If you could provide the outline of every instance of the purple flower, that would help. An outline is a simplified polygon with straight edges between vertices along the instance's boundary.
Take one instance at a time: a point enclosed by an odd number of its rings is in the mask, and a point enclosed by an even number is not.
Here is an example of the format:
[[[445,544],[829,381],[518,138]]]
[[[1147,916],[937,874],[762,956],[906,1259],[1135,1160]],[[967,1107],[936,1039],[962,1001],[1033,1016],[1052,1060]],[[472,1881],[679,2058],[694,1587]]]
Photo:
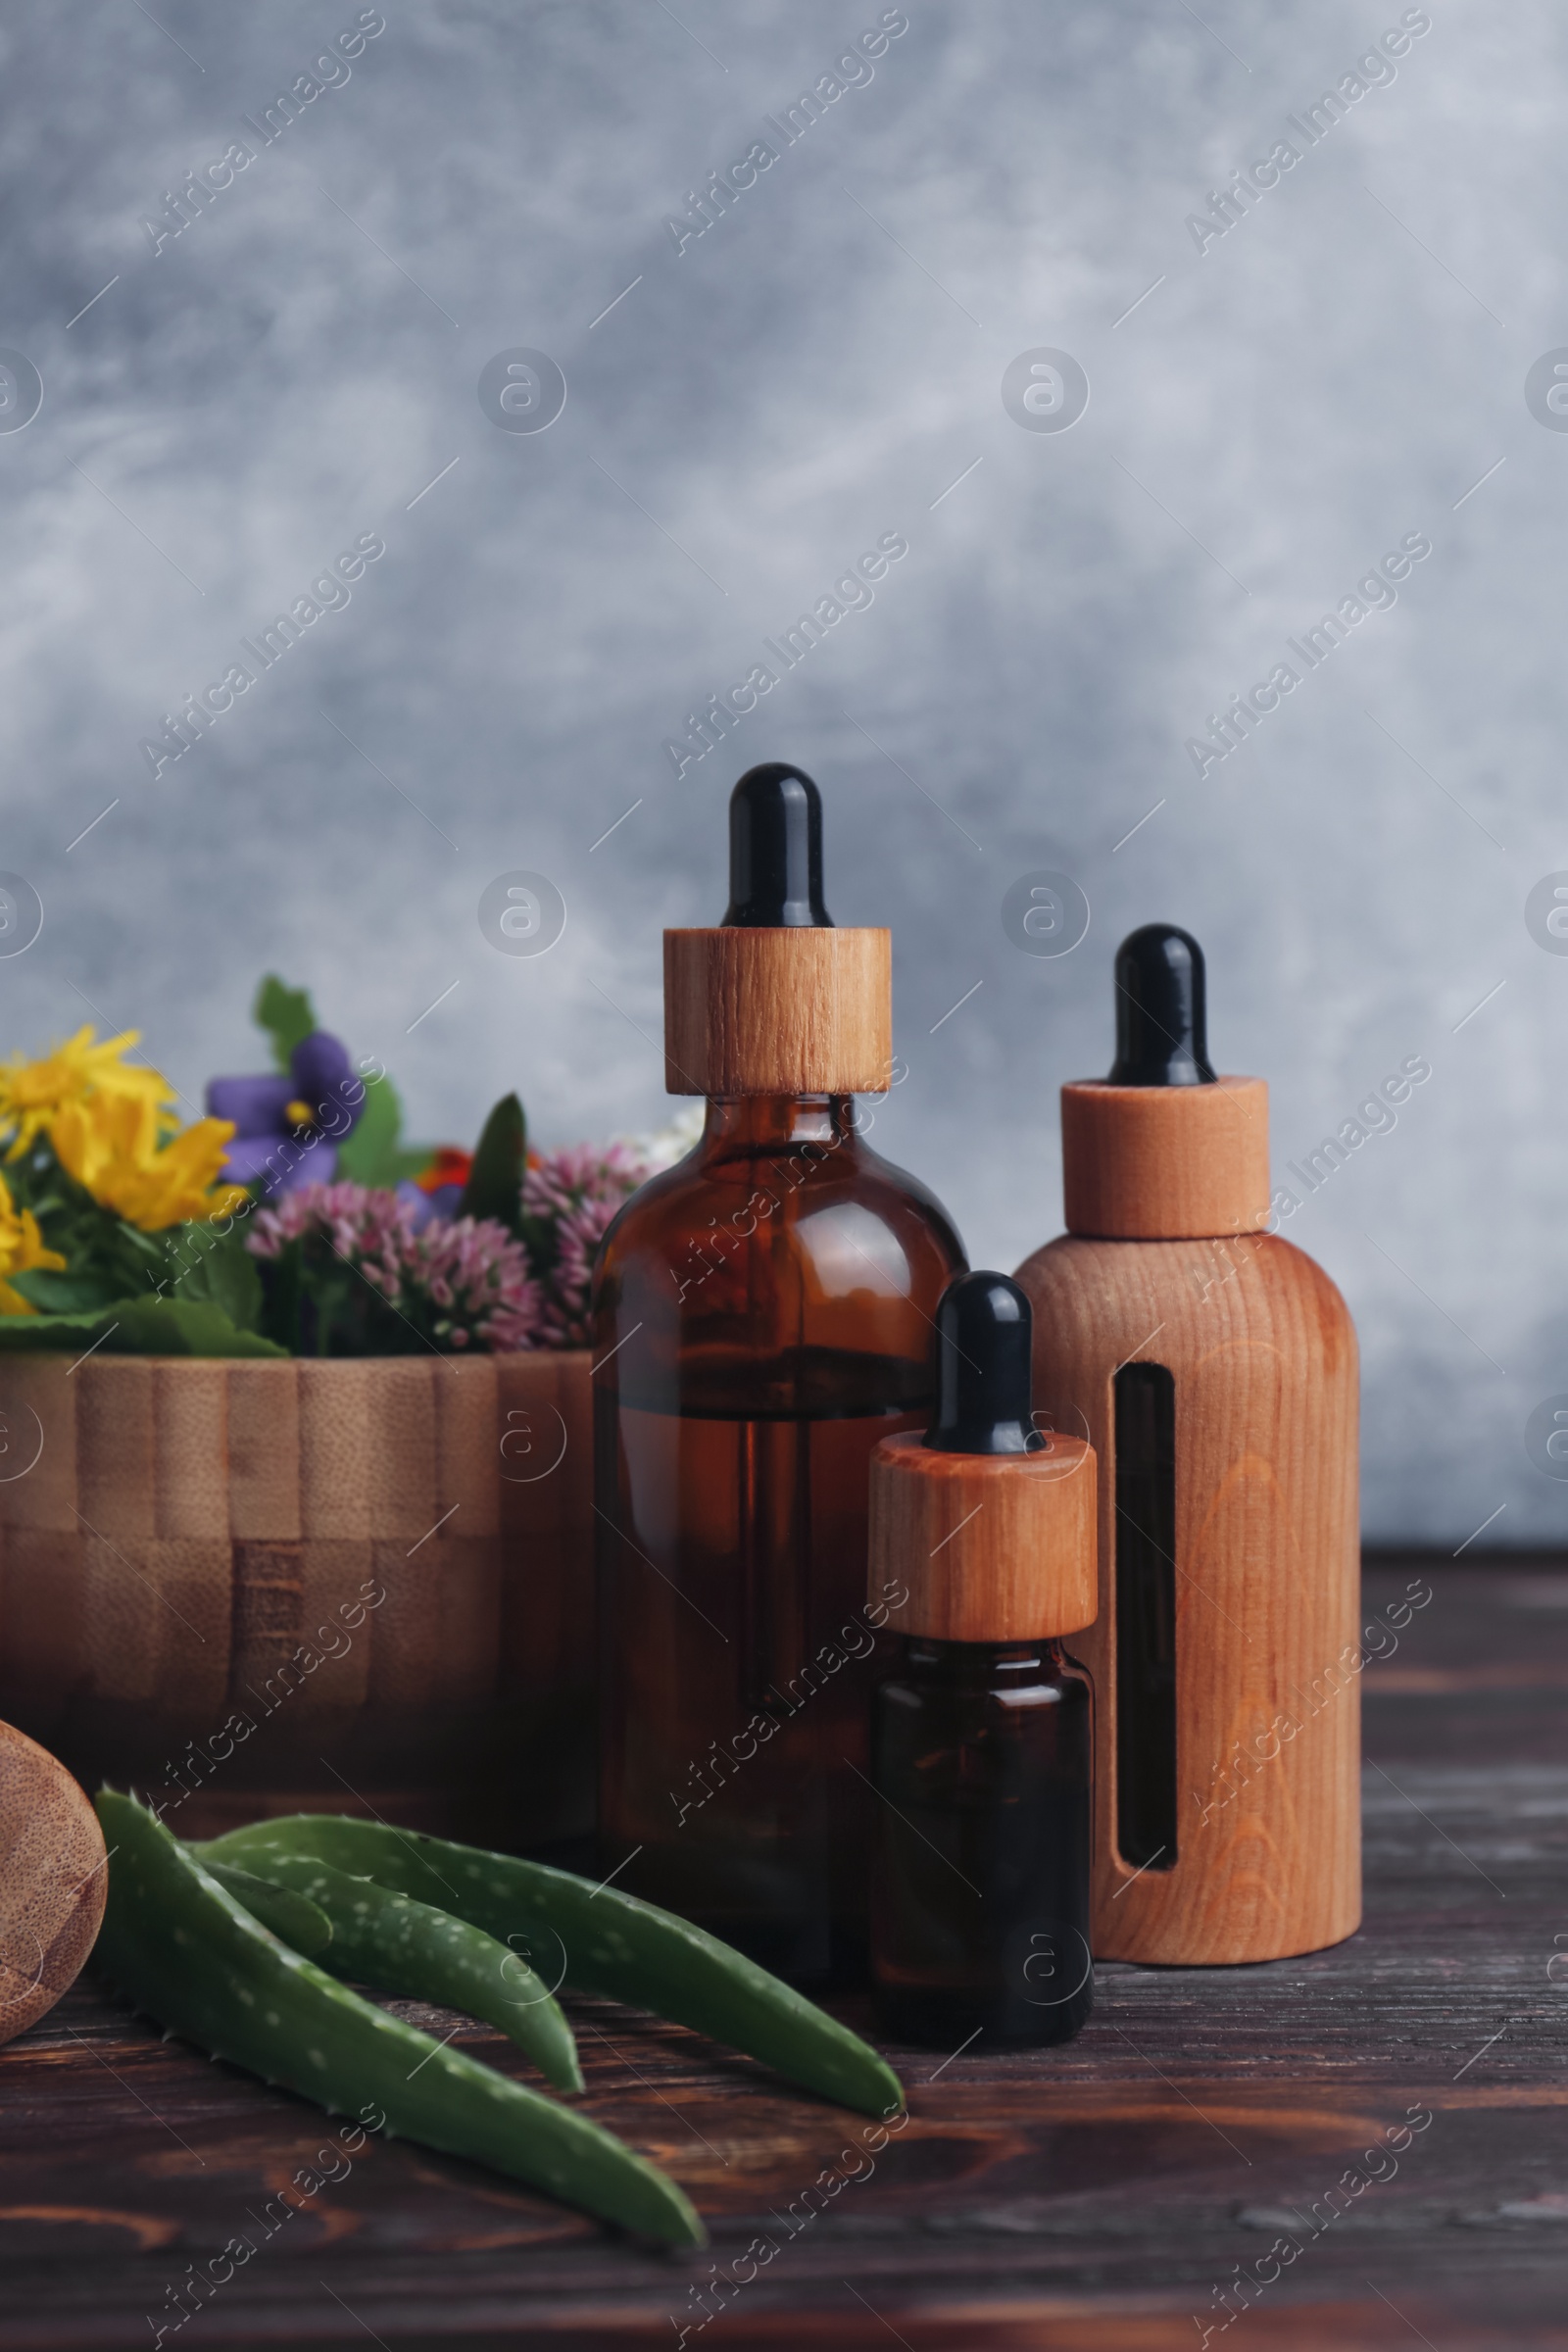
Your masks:
[[[462,1183],[446,1184],[427,1191],[418,1182],[406,1178],[400,1181],[396,1189],[396,1199],[410,1210],[415,1232],[422,1231],[432,1222],[448,1222],[457,1216],[466,1188]]]
[[[411,1208],[390,1192],[345,1183],[329,1186],[311,1183],[256,1213],[247,1246],[259,1258],[274,1259],[291,1241],[320,1236],[339,1259],[358,1271],[416,1332],[426,1334],[438,1348],[516,1350],[539,1345],[539,1294],[524,1247],[494,1220],[433,1221],[418,1231]]]
[[[233,1182],[261,1187],[264,1197],[273,1198],[331,1181],[336,1169],[336,1146],[353,1130],[364,1110],[365,1087],[339,1039],[316,1030],[292,1049],[289,1074],[214,1078],[207,1087],[208,1113],[232,1122],[237,1131],[225,1153],[225,1172]]]
[[[614,1143],[605,1147],[579,1146],[543,1155],[524,1172],[522,1205],[526,1230],[546,1236],[538,1342],[547,1347],[581,1347],[590,1344],[589,1292],[594,1261],[603,1236],[621,1206],[651,1172],[645,1159],[632,1146]]]
[[[601,1240],[624,1201],[652,1172],[647,1158],[633,1144],[613,1143],[607,1146],[578,1146],[544,1154],[530,1152],[521,1189],[521,1218],[532,1278],[527,1338],[494,1342],[495,1346],[586,1347],[591,1339],[589,1304],[591,1277]],[[450,1223],[461,1202],[463,1187],[455,1184],[429,1188],[405,1180],[394,1196],[412,1235],[429,1238],[459,1229]]]

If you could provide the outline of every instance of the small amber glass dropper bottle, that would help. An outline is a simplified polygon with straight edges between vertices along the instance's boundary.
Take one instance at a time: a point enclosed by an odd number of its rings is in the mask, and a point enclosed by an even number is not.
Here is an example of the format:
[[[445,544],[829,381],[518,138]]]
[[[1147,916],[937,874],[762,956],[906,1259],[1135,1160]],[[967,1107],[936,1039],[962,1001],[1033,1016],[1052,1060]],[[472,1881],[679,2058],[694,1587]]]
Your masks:
[[[937,1310],[937,1415],[925,1436],[895,1436],[878,1446],[871,1465],[871,1589],[908,1592],[889,1620],[904,1633],[904,1658],[873,1693],[872,1777],[879,1800],[872,1891],[872,1972],[880,2026],[892,2039],[952,2049],[984,2032],[995,2043],[1041,2044],[1069,2040],[1087,2020],[1094,1999],[1089,1937],[1092,1698],[1088,1678],[1065,1657],[1059,1639],[1083,1629],[1096,1615],[1096,1457],[1083,1441],[1036,1433],[1030,1416],[1032,1314],[1027,1297],[1003,1274],[976,1271],[952,1282]]]
[[[867,1698],[887,1602],[865,1598],[868,1457],[882,1436],[924,1425],[932,1409],[931,1321],[947,1281],[966,1263],[956,1230],[928,1190],[871,1151],[854,1096],[885,1092],[892,1078],[890,936],[884,929],[834,927],[823,900],[821,805],[815,784],[795,767],[768,763],[740,778],[730,804],[730,903],[721,927],[665,933],[666,1086],[710,1097],[703,1137],[687,1158],[642,1187],[607,1233],[595,1277],[595,1429],[603,1866],[621,1887],[679,1911],[798,1983],[863,1978],[871,1793],[865,1777]]]

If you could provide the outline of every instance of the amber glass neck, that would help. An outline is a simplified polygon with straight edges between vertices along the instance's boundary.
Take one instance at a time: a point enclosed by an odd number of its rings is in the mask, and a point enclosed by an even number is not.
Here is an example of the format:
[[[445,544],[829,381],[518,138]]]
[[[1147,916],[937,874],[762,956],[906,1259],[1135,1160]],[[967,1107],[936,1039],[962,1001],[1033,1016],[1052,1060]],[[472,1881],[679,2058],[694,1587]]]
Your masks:
[[[857,1132],[854,1096],[752,1096],[709,1099],[701,1148],[704,1155],[731,1152],[737,1147],[765,1152],[810,1143],[833,1149],[851,1142]]]
[[[1032,1670],[1049,1674],[1058,1672],[1066,1661],[1059,1642],[1046,1638],[1024,1642],[969,1642],[941,1641],[923,1636],[906,1636],[904,1656],[909,1668],[958,1684],[987,1680],[996,1674],[1013,1674]]]

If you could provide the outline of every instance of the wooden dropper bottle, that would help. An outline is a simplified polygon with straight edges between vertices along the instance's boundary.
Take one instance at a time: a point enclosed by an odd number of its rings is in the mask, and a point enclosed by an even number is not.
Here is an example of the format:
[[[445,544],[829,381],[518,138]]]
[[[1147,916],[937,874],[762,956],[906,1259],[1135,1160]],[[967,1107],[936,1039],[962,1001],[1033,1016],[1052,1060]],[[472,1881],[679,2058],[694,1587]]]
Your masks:
[[[1106,1082],[1067,1084],[1060,1094],[1067,1233],[1026,1260],[1015,1277],[1035,1304],[1035,1393],[1057,1416],[1080,1415],[1099,1455],[1101,1609],[1081,1647],[1097,1686],[1094,1947],[1098,1957],[1193,1964],[1269,1960],[1322,1947],[1350,1935],[1360,1917],[1357,1448],[1357,1350],[1351,1319],[1334,1284],[1304,1253],[1263,1230],[1270,1212],[1266,1088],[1259,1078],[1215,1077],[1206,1051],[1203,956],[1195,939],[1175,926],[1152,923],[1128,936],[1115,958],[1117,1057]]]
[[[929,1192],[869,1150],[854,1095],[885,1092],[893,1075],[889,933],[833,927],[822,895],[821,805],[815,785],[796,767],[767,764],[743,775],[730,801],[731,902],[722,928],[665,932],[666,1086],[710,1098],[703,1138],[687,1158],[642,1187],[607,1233],[595,1276],[595,1459],[601,1644],[601,1827],[605,1867],[624,1886],[689,1916],[785,1976],[812,1984],[863,1976],[870,1795],[865,1776],[867,1689],[885,1604],[866,1603],[867,1463],[878,1439],[930,1418],[930,1324],[947,1280],[966,1262],[956,1230]]]
[[[872,1592],[897,1595],[889,1621],[904,1637],[902,1657],[873,1693],[871,1773],[879,1798],[872,1887],[872,1973],[880,2027],[891,2038],[949,2049],[982,2032],[993,2041],[1041,2044],[1068,2040],[1088,2018],[1093,1998],[1089,1931],[1092,1756],[1090,1683],[1059,1645],[1089,1624],[1097,1610],[1095,1458],[1082,1440],[1038,1434],[1031,1418],[1031,1312],[1027,1296],[1004,1274],[974,1271],[950,1284],[937,1313],[938,1408],[926,1433],[884,1440],[872,1456],[869,1582]]]

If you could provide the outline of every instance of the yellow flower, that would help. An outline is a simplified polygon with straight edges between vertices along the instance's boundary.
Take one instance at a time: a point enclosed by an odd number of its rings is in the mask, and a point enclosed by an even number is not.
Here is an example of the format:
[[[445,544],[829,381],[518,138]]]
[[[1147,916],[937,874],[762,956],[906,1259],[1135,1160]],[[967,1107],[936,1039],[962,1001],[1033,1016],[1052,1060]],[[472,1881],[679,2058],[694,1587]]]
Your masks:
[[[232,1123],[206,1117],[166,1139],[158,1102],[143,1090],[142,1094],[95,1092],[66,1103],[54,1115],[50,1139],[62,1166],[101,1204],[147,1233],[186,1221],[202,1221],[232,1213],[249,1199],[243,1188],[220,1183],[224,1152],[235,1131]]]
[[[63,1108],[93,1097],[146,1105],[157,1126],[172,1125],[175,1092],[161,1074],[147,1067],[126,1067],[121,1057],[139,1043],[140,1032],[131,1031],[98,1044],[92,1025],[84,1025],[72,1039],[57,1045],[50,1054],[31,1063],[19,1054],[0,1067],[0,1130],[16,1129],[8,1156],[15,1158],[24,1152],[40,1132],[49,1132]]]
[[[59,1271],[65,1269],[66,1258],[44,1246],[35,1218],[26,1208],[17,1210],[4,1178],[0,1176],[0,1315],[36,1313],[36,1307],[13,1288],[7,1277],[36,1268]]]

